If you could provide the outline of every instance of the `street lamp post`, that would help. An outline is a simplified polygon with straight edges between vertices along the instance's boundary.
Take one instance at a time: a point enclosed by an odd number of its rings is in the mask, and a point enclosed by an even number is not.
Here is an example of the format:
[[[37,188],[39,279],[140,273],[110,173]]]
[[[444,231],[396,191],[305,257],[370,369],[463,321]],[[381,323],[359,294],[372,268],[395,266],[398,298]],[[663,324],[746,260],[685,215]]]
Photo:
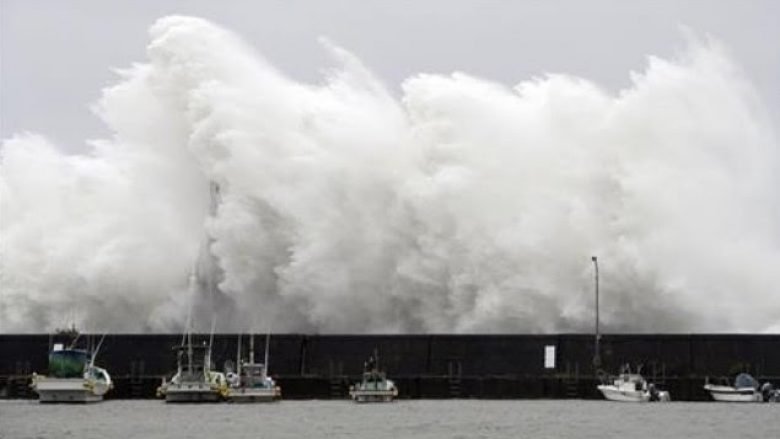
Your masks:
[[[598,370],[601,366],[600,347],[600,338],[599,315],[599,277],[598,260],[596,256],[592,256],[592,260],[594,267],[595,298],[595,341],[593,363],[594,369]]]

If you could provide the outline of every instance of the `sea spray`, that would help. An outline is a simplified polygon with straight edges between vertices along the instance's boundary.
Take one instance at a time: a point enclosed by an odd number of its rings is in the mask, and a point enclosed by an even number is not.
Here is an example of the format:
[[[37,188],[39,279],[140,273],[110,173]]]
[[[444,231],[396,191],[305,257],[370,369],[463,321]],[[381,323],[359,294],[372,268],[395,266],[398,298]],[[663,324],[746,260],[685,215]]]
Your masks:
[[[174,331],[182,328],[193,299],[195,328],[206,329],[214,312],[220,331],[262,330],[272,318],[275,331],[354,332],[541,332],[590,330],[593,317],[591,254],[600,256],[603,324],[608,331],[665,332],[776,331],[780,323],[780,217],[778,144],[758,98],[739,69],[715,41],[691,41],[687,50],[672,61],[651,57],[645,72],[632,74],[632,85],[615,95],[582,78],[549,74],[509,87],[465,74],[413,76],[403,83],[401,97],[394,96],[355,56],[324,40],[340,67],[329,71],[321,84],[302,84],[286,77],[230,32],[199,18],[166,17],[153,24],[147,62],[119,71],[120,82],[106,89],[94,108],[115,136],[95,142],[89,155],[66,155],[39,134],[20,134],[3,142],[0,169],[0,331],[39,331],[65,325],[74,315],[79,325],[113,331]],[[199,265],[199,293],[188,293],[188,278]]]

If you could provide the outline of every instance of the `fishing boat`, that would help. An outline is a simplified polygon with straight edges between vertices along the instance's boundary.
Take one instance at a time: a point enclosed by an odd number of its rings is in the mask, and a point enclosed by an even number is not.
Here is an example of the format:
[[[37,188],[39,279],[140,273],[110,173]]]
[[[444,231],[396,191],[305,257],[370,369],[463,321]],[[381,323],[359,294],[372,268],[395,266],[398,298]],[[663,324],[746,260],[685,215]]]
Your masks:
[[[772,398],[774,391],[771,387],[771,385],[763,387],[764,392],[759,389],[759,383],[750,374],[744,373],[739,373],[734,380],[733,385],[728,383],[727,381],[721,384],[711,384],[708,377],[703,388],[709,392],[713,400],[723,402],[761,402],[765,400],[764,393],[767,394],[767,400]]]
[[[38,394],[40,403],[85,403],[102,401],[105,394],[114,387],[109,374],[106,370],[95,365],[95,359],[105,337],[103,337],[95,350],[91,352],[87,350],[74,348],[75,341],[66,349],[62,343],[55,343],[48,357],[48,375],[40,375],[33,372],[31,387]]]
[[[187,332],[185,336],[186,343],[173,348],[177,353],[177,371],[170,380],[163,379],[162,383],[157,390],[157,397],[164,398],[167,403],[200,402],[215,402],[223,400],[227,397],[228,391],[226,379],[224,374],[211,369],[211,349],[213,342],[213,324],[209,345],[193,346],[191,332]]]
[[[398,390],[393,381],[386,378],[386,374],[378,368],[378,355],[376,351],[364,364],[364,370],[361,381],[350,387],[350,396],[353,401],[358,402],[392,402],[398,395]]]
[[[668,391],[658,390],[654,384],[650,383],[639,373],[641,368],[635,373],[631,373],[629,365],[625,365],[622,369],[620,374],[611,381],[597,386],[598,390],[602,393],[607,400],[625,402],[667,402],[671,400],[670,395]]]
[[[254,335],[250,336],[250,343],[249,362],[243,362],[241,356],[241,336],[239,336],[238,343],[237,368],[236,372],[229,372],[226,374],[229,385],[228,392],[228,399],[233,402],[270,402],[279,400],[281,397],[281,389],[276,383],[268,374],[270,333],[266,336],[265,355],[264,363],[255,363],[254,358]]]

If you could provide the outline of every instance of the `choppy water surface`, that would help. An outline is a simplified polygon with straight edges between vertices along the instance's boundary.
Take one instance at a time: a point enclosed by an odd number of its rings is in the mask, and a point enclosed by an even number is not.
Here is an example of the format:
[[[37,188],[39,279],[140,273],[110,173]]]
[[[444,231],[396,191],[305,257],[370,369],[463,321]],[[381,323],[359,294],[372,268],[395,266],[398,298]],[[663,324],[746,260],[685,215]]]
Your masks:
[[[650,438],[668,437],[692,439],[731,438],[775,438],[780,424],[780,404],[729,404],[707,403],[625,404],[602,401],[548,401],[416,400],[387,404],[359,405],[344,401],[284,401],[278,404],[252,405],[213,404],[207,405],[167,405],[159,401],[112,401],[86,406],[41,405],[31,401],[0,401],[0,439],[78,438],[83,439],[128,438],[350,438],[355,437],[376,439],[413,437],[418,438]]]

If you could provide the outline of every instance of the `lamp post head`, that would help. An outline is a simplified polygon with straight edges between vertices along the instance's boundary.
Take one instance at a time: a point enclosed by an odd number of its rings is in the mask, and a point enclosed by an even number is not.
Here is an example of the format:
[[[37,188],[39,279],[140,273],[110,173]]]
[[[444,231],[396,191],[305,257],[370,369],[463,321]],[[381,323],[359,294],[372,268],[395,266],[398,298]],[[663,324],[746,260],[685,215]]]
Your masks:
[[[597,262],[597,258],[596,256],[592,256],[591,258],[593,262]]]

